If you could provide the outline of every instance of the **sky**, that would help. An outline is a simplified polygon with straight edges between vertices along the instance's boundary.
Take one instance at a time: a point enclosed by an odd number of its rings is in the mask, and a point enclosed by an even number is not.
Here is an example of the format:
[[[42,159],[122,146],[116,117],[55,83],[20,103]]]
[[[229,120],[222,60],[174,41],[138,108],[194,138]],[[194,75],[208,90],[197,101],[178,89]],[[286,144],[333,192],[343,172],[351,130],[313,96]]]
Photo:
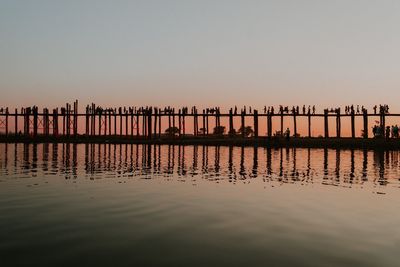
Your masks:
[[[162,106],[169,105],[178,107],[196,105],[200,107],[244,105],[258,107],[266,105],[315,105],[322,108],[356,104],[370,106],[384,102],[400,113],[400,1],[309,1],[305,0],[249,1],[221,0],[183,1],[117,1],[88,0],[44,1],[0,0],[0,106],[17,107],[35,105],[53,107],[78,99],[82,105],[93,102],[103,106],[144,105]]]

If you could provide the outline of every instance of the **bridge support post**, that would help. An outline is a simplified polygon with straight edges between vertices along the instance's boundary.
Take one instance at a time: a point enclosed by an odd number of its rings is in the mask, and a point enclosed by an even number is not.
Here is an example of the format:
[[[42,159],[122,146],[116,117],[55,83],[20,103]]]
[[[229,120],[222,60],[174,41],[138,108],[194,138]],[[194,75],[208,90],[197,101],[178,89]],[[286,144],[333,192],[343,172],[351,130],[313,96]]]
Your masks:
[[[354,110],[352,110],[351,113],[351,137],[354,138],[355,138],[355,117]]]
[[[341,136],[341,123],[340,108],[339,108],[336,113],[336,134],[337,138],[340,138]]]
[[[326,108],[324,111],[324,132],[325,138],[329,138],[329,132],[328,117],[328,111]]]
[[[254,137],[257,138],[259,133],[258,126],[258,110],[254,110],[253,118],[254,120]]]
[[[363,111],[363,128],[364,128],[363,132],[363,136],[366,140],[368,137],[368,116],[367,111],[365,108]]]

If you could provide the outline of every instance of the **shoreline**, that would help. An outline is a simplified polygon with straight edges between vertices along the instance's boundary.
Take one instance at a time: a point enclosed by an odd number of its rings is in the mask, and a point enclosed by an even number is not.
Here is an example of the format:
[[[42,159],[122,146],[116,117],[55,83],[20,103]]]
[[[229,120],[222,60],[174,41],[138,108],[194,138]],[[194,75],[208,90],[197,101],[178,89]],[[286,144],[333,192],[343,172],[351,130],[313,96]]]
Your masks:
[[[199,137],[189,136],[172,138],[166,137],[147,139],[143,138],[120,136],[86,136],[80,135],[75,137],[59,136],[60,137],[48,136],[27,137],[25,136],[0,136],[0,143],[51,143],[102,144],[152,144],[175,145],[198,145],[221,146],[246,146],[269,147],[288,147],[311,148],[348,148],[397,150],[400,149],[400,139],[368,138],[370,139],[358,138],[338,138],[334,137],[330,138],[312,137],[292,137],[288,140],[280,137],[260,137],[254,138],[230,137],[226,136],[220,137]]]

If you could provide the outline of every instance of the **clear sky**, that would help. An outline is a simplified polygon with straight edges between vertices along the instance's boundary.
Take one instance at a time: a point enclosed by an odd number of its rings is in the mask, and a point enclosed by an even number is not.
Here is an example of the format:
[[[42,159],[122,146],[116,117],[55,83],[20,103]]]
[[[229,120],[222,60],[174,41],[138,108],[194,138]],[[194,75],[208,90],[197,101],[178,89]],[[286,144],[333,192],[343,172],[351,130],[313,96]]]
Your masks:
[[[93,101],[102,105],[186,105],[213,106],[250,105],[257,106],[285,104],[290,105],[315,104],[321,107],[350,104],[367,105],[386,103],[392,106],[392,110],[400,111],[400,1],[298,1],[233,1],[189,1],[124,1],[52,0],[44,1],[0,0],[0,106],[45,105],[50,107],[78,99],[84,104]]]

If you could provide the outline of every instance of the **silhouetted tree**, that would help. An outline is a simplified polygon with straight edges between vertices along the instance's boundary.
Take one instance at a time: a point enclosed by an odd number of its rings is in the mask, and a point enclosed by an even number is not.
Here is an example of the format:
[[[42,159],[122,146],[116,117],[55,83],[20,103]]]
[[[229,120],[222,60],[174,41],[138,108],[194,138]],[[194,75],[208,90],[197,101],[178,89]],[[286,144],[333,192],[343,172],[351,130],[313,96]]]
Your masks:
[[[214,127],[213,132],[214,135],[223,135],[225,132],[225,126],[216,126],[218,127]]]
[[[180,129],[177,127],[170,127],[166,129],[165,132],[167,134],[171,136],[174,136],[179,134],[180,133]]]
[[[245,126],[244,128],[242,127],[237,131],[241,134],[245,133],[244,134],[245,137],[253,136],[254,132],[252,128],[250,127],[252,126]]]
[[[365,132],[362,128],[361,132],[361,136],[364,138],[365,138],[367,133],[365,133]]]
[[[205,134],[206,133],[206,129],[204,128],[200,128],[199,130],[199,134]]]

